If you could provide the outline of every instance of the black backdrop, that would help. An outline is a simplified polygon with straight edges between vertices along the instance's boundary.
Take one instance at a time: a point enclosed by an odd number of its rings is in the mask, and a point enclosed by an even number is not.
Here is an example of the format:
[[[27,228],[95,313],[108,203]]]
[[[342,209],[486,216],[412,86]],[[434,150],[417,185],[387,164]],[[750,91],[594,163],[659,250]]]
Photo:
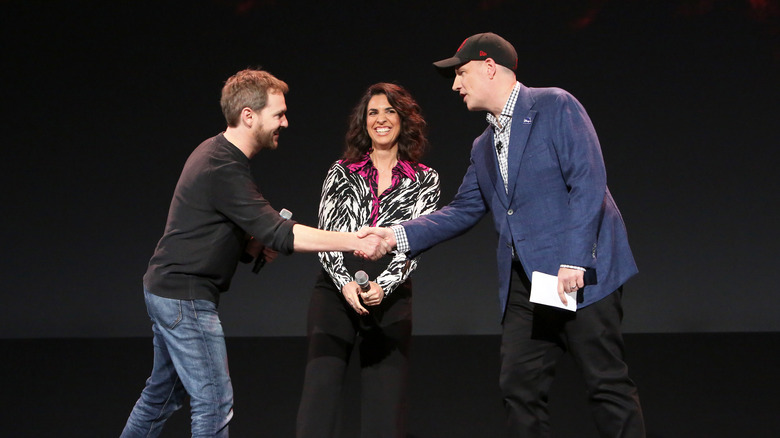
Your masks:
[[[197,144],[225,128],[218,103],[222,82],[240,68],[261,66],[288,82],[289,129],[281,134],[279,150],[261,152],[252,165],[261,190],[276,208],[289,208],[300,223],[315,225],[321,182],[330,163],[340,155],[347,114],[361,93],[371,82],[395,81],[412,90],[429,122],[432,148],[423,161],[441,173],[444,203],[453,198],[467,165],[471,141],[485,126],[483,115],[469,112],[429,63],[451,55],[467,35],[492,30],[514,43],[520,56],[519,79],[528,86],[559,86],[573,93],[587,108],[601,139],[611,190],[624,216],[641,273],[626,285],[626,332],[778,331],[780,306],[774,293],[779,265],[777,165],[780,54],[777,1],[546,1],[463,0],[327,2],[256,0],[120,2],[0,0],[2,116],[2,301],[0,338],[149,336],[141,290],[141,275],[163,228],[171,195],[185,158]],[[499,330],[492,224],[488,218],[467,234],[426,252],[415,275],[415,334],[493,334]],[[220,307],[228,336],[303,336],[309,292],[319,266],[314,254],[282,257],[255,276],[243,265]]]

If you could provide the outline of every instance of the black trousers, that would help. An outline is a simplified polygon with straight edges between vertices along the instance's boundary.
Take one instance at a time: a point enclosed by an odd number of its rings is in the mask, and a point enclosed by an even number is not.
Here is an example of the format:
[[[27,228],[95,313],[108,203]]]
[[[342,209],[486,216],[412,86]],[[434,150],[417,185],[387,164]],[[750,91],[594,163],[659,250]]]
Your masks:
[[[312,294],[308,312],[307,329],[309,345],[303,392],[297,417],[296,434],[297,438],[335,438],[341,435],[338,421],[342,414],[342,391],[347,369],[354,347],[358,346],[361,371],[361,438],[401,438],[406,436],[407,410],[408,359],[412,328],[412,306],[411,283],[409,279],[381,302],[380,306],[366,307],[372,314],[361,317],[348,305],[341,292],[334,284],[326,272],[322,270]],[[390,263],[387,257],[376,262],[364,261],[345,254],[345,265],[351,273],[363,268],[373,280]],[[347,415],[356,421],[358,417],[356,413]]]
[[[621,288],[603,299],[575,312],[534,304],[529,301],[530,283],[519,262],[514,262],[510,292],[502,333],[500,384],[507,416],[507,437],[517,438],[546,437],[550,436],[548,399],[557,361],[565,352],[569,352],[582,372],[587,388],[589,404],[601,437],[613,438],[622,437],[639,438],[645,436],[644,423],[636,385],[628,376],[628,369],[623,359],[624,346],[620,325],[622,321]]]

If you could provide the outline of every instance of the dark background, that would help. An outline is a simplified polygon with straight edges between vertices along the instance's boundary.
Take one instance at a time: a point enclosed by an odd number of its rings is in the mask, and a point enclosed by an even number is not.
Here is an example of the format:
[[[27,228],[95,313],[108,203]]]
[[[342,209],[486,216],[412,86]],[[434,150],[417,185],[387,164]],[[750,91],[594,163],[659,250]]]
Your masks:
[[[103,337],[148,337],[151,333],[142,298],[141,277],[164,226],[169,202],[184,160],[197,144],[225,128],[218,102],[223,81],[241,68],[261,66],[291,85],[287,99],[290,128],[282,133],[278,150],[261,152],[252,165],[262,192],[277,209],[289,208],[299,222],[315,226],[320,187],[328,167],[341,153],[347,115],[366,86],[379,81],[399,82],[410,90],[421,105],[429,125],[432,148],[422,161],[440,171],[444,204],[453,197],[467,166],[471,141],[485,127],[484,114],[468,112],[447,81],[436,74],[430,62],[451,56],[464,37],[492,30],[514,43],[520,57],[518,79],[528,86],[557,86],[572,92],[586,107],[600,136],[611,190],[624,216],[640,273],[627,284],[625,297],[626,333],[780,331],[778,285],[778,146],[780,55],[777,1],[465,0],[326,2],[256,0],[120,2],[0,0],[2,119],[2,300],[0,338]],[[486,219],[472,231],[425,254],[415,275],[415,333],[419,335],[499,333],[492,221]],[[227,336],[303,336],[309,294],[319,266],[315,254],[281,257],[256,276],[242,265],[220,307]]]

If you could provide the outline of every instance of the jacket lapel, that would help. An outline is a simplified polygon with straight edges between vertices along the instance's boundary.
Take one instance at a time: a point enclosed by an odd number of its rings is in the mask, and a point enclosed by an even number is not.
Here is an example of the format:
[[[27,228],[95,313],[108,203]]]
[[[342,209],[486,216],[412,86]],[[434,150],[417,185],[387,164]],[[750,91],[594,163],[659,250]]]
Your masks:
[[[500,172],[496,155],[495,150],[492,128],[489,126],[478,140],[477,145],[479,152],[482,156],[482,161],[484,164],[486,173],[489,177],[494,189],[498,194],[498,196],[505,208],[508,208],[509,202]]]
[[[537,111],[531,109],[535,103],[527,87],[521,85],[521,88],[515,106],[512,122],[510,138],[510,146],[508,152],[508,198],[512,199],[515,187],[519,178],[518,175],[521,161],[533,124]]]

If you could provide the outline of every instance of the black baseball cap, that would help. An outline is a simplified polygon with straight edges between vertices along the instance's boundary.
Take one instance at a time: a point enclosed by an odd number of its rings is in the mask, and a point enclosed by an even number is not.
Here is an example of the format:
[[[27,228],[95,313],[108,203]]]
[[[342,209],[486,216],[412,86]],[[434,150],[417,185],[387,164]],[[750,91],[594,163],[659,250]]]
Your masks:
[[[489,32],[472,35],[464,40],[453,57],[432,63],[442,74],[449,77],[453,77],[455,68],[468,62],[474,60],[484,60],[491,57],[496,63],[512,70],[516,72],[518,59],[516,51],[510,43],[495,33]]]

